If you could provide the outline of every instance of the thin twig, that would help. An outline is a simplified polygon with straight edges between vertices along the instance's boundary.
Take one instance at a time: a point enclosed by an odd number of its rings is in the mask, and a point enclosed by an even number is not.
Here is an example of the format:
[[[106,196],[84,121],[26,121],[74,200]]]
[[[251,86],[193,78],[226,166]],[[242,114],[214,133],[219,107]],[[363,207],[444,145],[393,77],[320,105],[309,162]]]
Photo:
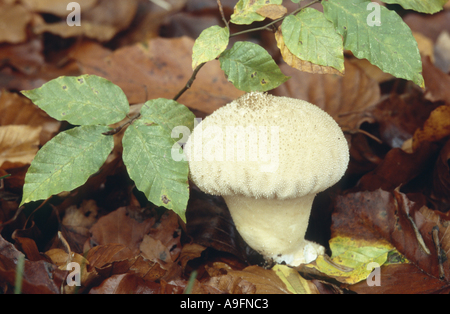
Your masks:
[[[121,125],[109,131],[102,133],[104,135],[113,135],[118,133],[126,126],[130,124],[140,117],[142,115],[139,113],[135,116],[128,119],[131,119],[127,121]]]
[[[197,74],[201,68],[205,65],[206,62],[198,65],[195,69],[191,77],[183,88],[183,89],[172,99],[176,101],[184,92],[190,88],[192,84],[195,79]]]
[[[217,0],[218,6],[219,6],[219,10],[221,14],[223,20],[228,30],[228,33],[230,33],[230,29],[229,24],[225,17],[222,5],[221,0]]]

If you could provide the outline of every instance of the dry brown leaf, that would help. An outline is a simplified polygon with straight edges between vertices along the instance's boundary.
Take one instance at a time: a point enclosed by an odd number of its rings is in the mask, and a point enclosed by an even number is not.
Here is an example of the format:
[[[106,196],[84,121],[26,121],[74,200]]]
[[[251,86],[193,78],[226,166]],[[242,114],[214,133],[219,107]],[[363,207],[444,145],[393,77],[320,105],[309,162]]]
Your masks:
[[[423,75],[425,83],[426,88],[425,97],[431,101],[444,101],[448,104],[450,104],[450,76],[443,72],[433,65],[428,57],[422,58],[423,68]]]
[[[209,285],[225,293],[238,294],[290,294],[290,293],[282,281],[273,270],[265,269],[258,266],[250,266],[240,271],[226,268],[221,264],[214,266],[226,272],[226,274],[210,278],[205,284]]]
[[[42,130],[39,136],[39,145],[43,145],[53,137],[59,130],[61,123],[47,115],[44,111],[40,109],[27,98],[18,94],[9,92],[5,90],[3,90],[0,95],[0,125],[27,125],[31,127],[41,127]]]
[[[168,39],[158,38],[131,46],[122,48],[113,52],[93,42],[81,44],[72,51],[71,56],[80,63],[83,73],[99,75],[106,78],[121,87],[127,96],[130,103],[142,103],[149,99],[162,98],[172,99],[186,84],[192,74],[191,63],[192,47],[195,40],[185,37]],[[213,60],[205,65],[199,72],[191,88],[182,95],[178,101],[188,107],[210,113],[245,93],[235,88],[231,83],[227,81],[219,65],[219,61]]]
[[[84,36],[103,42],[110,40],[117,32],[117,31],[113,26],[97,24],[86,21],[84,21],[81,25],[76,27],[72,27],[68,26],[66,22],[55,23],[38,25],[33,28],[34,33],[39,35],[40,34],[47,32],[66,38],[80,36]]]
[[[66,9],[68,4],[74,1],[68,0],[21,0],[22,3],[31,11],[47,13],[53,14],[65,18],[71,11]],[[97,0],[77,0],[77,2],[80,6],[81,12],[89,10],[96,4]]]
[[[35,127],[24,125],[8,125],[6,126],[0,126],[0,166],[7,161],[14,163],[30,164],[38,151],[39,139],[39,135],[42,129],[41,127]]]
[[[155,221],[154,218],[149,218],[142,222],[139,222],[129,217],[126,207],[121,207],[107,215],[100,218],[93,226],[90,230],[92,235],[91,238],[91,243],[95,243],[96,245],[117,244],[122,244],[132,249],[138,248],[145,234],[149,232]]]
[[[292,68],[286,64],[282,64],[280,68],[285,75],[291,76],[290,80],[274,90],[274,94],[280,96],[286,96],[305,100],[318,106],[331,115],[339,124],[345,130],[354,130],[358,128],[362,122],[367,121],[366,110],[376,104],[380,98],[380,90],[378,82],[368,77],[362,69],[345,59],[344,62],[346,74],[343,77],[335,75],[325,75],[302,72]]]
[[[98,4],[94,7],[85,11],[81,17],[81,26],[69,26],[65,20],[57,23],[47,23],[43,22],[34,24],[33,31],[36,34],[41,34],[45,32],[49,32],[60,36],[64,38],[80,36],[85,36],[103,42],[108,41],[114,37],[118,32],[129,26],[136,13],[138,2],[135,0],[130,1],[110,0],[100,0]],[[67,10],[64,16],[67,16],[68,12]],[[59,7],[55,8],[59,11]],[[93,1],[90,5],[94,4]],[[46,2],[52,2],[49,0]]]
[[[432,187],[430,193],[432,199],[436,201],[434,207],[444,212],[448,212],[450,209],[450,139],[446,143],[440,152],[438,157],[434,166],[433,175],[433,182]]]
[[[261,7],[255,12],[258,13],[258,14],[271,19],[274,20],[280,18],[286,14],[287,12],[287,8],[282,5],[274,4],[270,4]]]
[[[27,34],[26,29],[27,25],[31,20],[32,16],[30,12],[23,6],[19,4],[6,4],[0,3],[0,43],[4,42],[13,43],[19,43],[25,41],[27,38]]]
[[[379,239],[384,239],[388,241],[404,256],[426,274],[435,278],[442,276],[448,282],[450,278],[450,272],[449,261],[438,257],[432,234],[433,227],[437,226],[439,230],[440,247],[448,249],[450,245],[449,229],[450,214],[444,214],[431,210],[425,206],[423,200],[412,201],[407,195],[396,190],[389,192],[379,189],[372,192],[367,191],[363,192],[349,193],[344,196],[337,196],[335,209],[332,218],[332,237],[339,236],[346,236],[364,240]],[[440,262],[443,262],[443,274],[440,273]],[[408,285],[403,289],[408,292]]]
[[[71,294],[76,292],[81,292],[87,287],[98,277],[98,273],[93,269],[89,268],[89,262],[86,258],[81,255],[76,253],[72,253],[68,254],[65,250],[61,249],[50,249],[44,253],[52,260],[53,264],[57,266],[61,270],[65,270],[72,271],[73,269],[68,269],[68,264],[73,262],[78,264],[80,267],[80,282],[81,286],[72,286],[64,285],[64,292],[67,294]]]
[[[43,44],[41,38],[35,38],[26,42],[18,44],[12,45],[4,45],[0,46],[0,60],[2,60],[2,63],[9,65],[25,74],[30,75],[36,74],[39,70],[45,63],[45,59],[42,53],[43,48]]]
[[[275,33],[275,37],[277,42],[277,45],[281,52],[284,61],[289,65],[294,68],[304,72],[320,74],[336,74],[342,76],[345,74],[332,67],[323,66],[316,64],[314,64],[308,61],[302,60],[297,57],[291,53],[287,46],[285,45],[281,30],[281,26]]]
[[[418,45],[418,48],[421,56],[425,57],[426,56],[430,57],[432,63],[436,62],[435,61],[434,56],[434,44],[432,40],[424,35],[418,32],[413,32],[413,35]]]
[[[30,261],[25,258],[24,265],[24,271],[23,275],[22,288],[21,292],[24,294],[56,294],[60,293],[60,288],[68,272],[59,270],[57,266],[42,260],[36,261]],[[19,256],[24,256],[12,244],[7,241],[0,235],[0,281],[2,284],[2,292],[6,288],[6,292],[13,293],[9,287],[15,287],[17,263]]]
[[[160,285],[151,281],[147,281],[136,275],[131,273],[126,274],[114,275],[105,280],[97,287],[92,288],[89,292],[89,294],[160,294]]]
[[[179,260],[183,270],[184,270],[186,266],[189,261],[194,259],[200,257],[202,253],[202,252],[207,248],[203,246],[195,243],[188,243],[184,245],[183,245],[182,249],[180,253],[180,257]]]
[[[89,230],[97,220],[98,208],[94,200],[83,200],[82,204],[79,207],[75,205],[70,205],[65,211],[61,229],[62,234],[67,241],[74,252],[81,253],[83,252],[83,248],[90,235]]]
[[[450,105],[445,105],[439,107],[432,111],[429,117],[421,128],[416,130],[414,134],[413,141],[413,150],[415,150],[419,147],[421,143],[425,141],[432,142],[436,142],[450,135]]]
[[[386,191],[391,191],[401,185],[406,185],[412,180],[422,174],[428,165],[434,161],[435,155],[437,148],[429,143],[424,143],[421,148],[412,153],[408,153],[399,148],[394,148],[389,151],[384,158],[374,170],[369,172],[362,176],[357,185],[358,189],[373,191],[380,188]]]

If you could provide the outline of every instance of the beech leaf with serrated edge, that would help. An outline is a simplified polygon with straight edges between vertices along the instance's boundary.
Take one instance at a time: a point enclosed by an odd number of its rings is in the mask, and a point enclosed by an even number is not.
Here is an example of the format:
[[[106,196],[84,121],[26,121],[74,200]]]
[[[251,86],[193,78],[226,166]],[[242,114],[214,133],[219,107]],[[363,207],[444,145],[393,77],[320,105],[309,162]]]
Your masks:
[[[330,0],[322,2],[325,16],[328,20],[332,21],[337,32],[344,37],[344,48],[350,50],[358,59],[366,59],[373,64],[377,66],[383,71],[391,74],[399,78],[410,80],[424,88],[424,80],[421,73],[422,69],[421,59],[416,40],[415,40],[409,27],[406,25],[398,14],[383,7],[366,0]],[[377,20],[376,11],[371,12],[366,9],[375,5],[380,9],[379,24]]]
[[[193,48],[192,63],[192,68],[195,69],[199,64],[213,60],[219,56],[226,48],[228,44],[229,38],[229,31],[227,27],[221,27],[217,26],[212,26],[204,30],[195,41]]]
[[[23,197],[20,205],[33,201],[41,200],[64,191],[70,191],[84,184],[90,176],[96,172],[103,165],[114,146],[114,141],[112,136],[106,136],[102,134],[110,129],[105,126],[81,126],[60,133],[53,138],[42,147],[36,155],[29,168],[25,177],[25,182],[23,190]]]
[[[255,91],[267,91],[277,87],[290,78],[283,74],[275,62],[265,49],[256,44],[249,42],[236,42],[231,49],[224,51],[221,55],[219,59],[221,67],[230,82],[237,88],[246,92]]]
[[[67,121],[74,125],[107,125],[115,123],[125,118],[129,111],[129,104],[126,96],[120,87],[105,79],[94,75],[83,75],[78,77],[68,76],[63,76],[50,81],[35,89],[26,91],[21,92],[54,119]]]
[[[156,205],[171,209],[185,221],[185,211],[189,195],[188,174],[189,170],[187,160],[174,158],[172,154],[183,155],[181,147],[177,142],[180,134],[172,131],[177,127],[181,127],[182,133],[181,142],[185,142],[193,127],[195,117],[188,108],[172,100],[159,98],[145,102],[141,110],[141,118],[128,127],[123,138],[123,159],[130,177],[135,183],[137,188],[145,194],[149,201]]]
[[[341,36],[335,32],[334,25],[324,17],[323,13],[311,8],[306,8],[296,15],[287,16],[284,20],[281,26],[284,42],[286,46],[293,55],[302,60],[323,66],[332,67],[342,73],[344,72],[344,66],[343,45]]]

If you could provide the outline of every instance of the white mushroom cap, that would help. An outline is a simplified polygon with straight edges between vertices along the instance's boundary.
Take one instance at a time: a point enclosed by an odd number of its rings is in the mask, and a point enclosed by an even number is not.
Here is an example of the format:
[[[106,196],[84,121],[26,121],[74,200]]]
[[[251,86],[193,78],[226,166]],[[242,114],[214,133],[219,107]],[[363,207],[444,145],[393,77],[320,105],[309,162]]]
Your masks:
[[[223,196],[238,231],[248,245],[268,258],[294,266],[312,261],[319,255],[324,253],[324,247],[304,239],[315,194],[335,184],[345,173],[349,160],[349,154],[347,142],[338,124],[320,108],[305,101],[255,92],[245,95],[216,111],[197,125],[188,140],[185,149],[189,162],[191,180],[204,192]]]
[[[257,198],[278,199],[290,199],[320,192],[335,184],[345,173],[349,160],[348,144],[341,129],[331,116],[318,107],[305,101],[286,97],[277,97],[266,93],[253,92],[244,95],[227,105],[218,109],[196,126],[186,145],[186,152],[188,156],[191,180],[204,192],[215,195],[239,195]],[[237,160],[239,148],[234,144],[234,159],[227,154],[227,137],[231,134],[227,130],[237,130],[239,144],[245,141],[245,161]],[[251,153],[249,149],[252,143],[264,144],[261,139],[267,140],[267,145],[256,145],[256,159],[250,160]],[[253,129],[256,133],[256,138],[243,137],[243,130],[249,131]],[[264,146],[269,155],[269,160],[264,161],[259,149]],[[259,127],[265,127],[266,134],[261,133]],[[278,139],[276,135],[278,128]]]

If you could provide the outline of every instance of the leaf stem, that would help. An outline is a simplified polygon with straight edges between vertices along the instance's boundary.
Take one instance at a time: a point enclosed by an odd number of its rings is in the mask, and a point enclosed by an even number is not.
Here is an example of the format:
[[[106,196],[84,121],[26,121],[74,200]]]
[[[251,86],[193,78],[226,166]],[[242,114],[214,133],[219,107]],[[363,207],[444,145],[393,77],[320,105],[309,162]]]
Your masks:
[[[222,19],[224,22],[228,30],[228,33],[230,33],[230,29],[229,24],[225,17],[222,5],[221,0],[217,0],[218,6],[219,6],[219,10],[221,14]]]
[[[176,101],[184,92],[190,88],[192,84],[195,79],[197,74],[201,68],[205,65],[206,62],[199,64],[195,69],[191,77],[183,88],[183,89],[172,99]]]
[[[131,119],[127,121],[121,125],[109,131],[102,133],[103,135],[107,135],[107,136],[116,134],[120,132],[124,127],[130,124],[140,117],[141,115],[139,112],[138,114],[130,118],[130,117],[127,118]]]

